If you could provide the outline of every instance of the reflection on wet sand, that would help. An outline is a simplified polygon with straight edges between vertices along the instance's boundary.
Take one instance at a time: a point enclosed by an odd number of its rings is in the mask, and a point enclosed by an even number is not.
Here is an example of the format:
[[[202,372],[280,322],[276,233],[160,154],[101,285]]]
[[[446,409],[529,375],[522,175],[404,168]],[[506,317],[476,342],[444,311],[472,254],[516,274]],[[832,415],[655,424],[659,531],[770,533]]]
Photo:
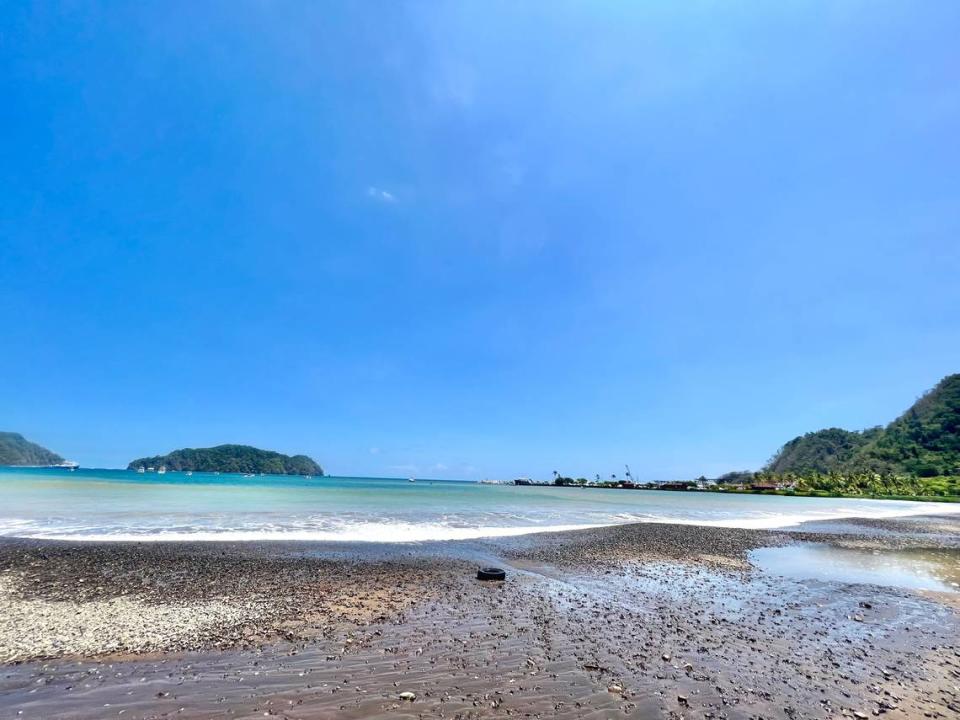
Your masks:
[[[960,550],[947,548],[937,549],[918,548],[890,549],[845,547],[826,543],[805,543],[780,547],[769,547],[753,550],[749,555],[751,562],[766,572],[785,577],[849,583],[869,584],[910,589],[943,592],[960,592]]]
[[[0,717],[87,720],[103,718],[328,718],[506,717],[633,718],[821,718],[886,716],[893,720],[949,716],[958,706],[952,689],[960,666],[956,611],[941,603],[895,587],[789,579],[751,567],[746,556],[752,548],[794,541],[793,536],[762,531],[647,525],[496,542],[407,548],[382,555],[318,559],[312,546],[59,546],[47,544],[0,546],[0,572],[17,572],[30,580],[10,599],[84,605],[119,591],[164,606],[213,593],[254,600],[266,593],[284,614],[260,620],[252,635],[244,628],[223,627],[222,640],[241,639],[224,650],[171,651],[135,657],[45,658],[5,667],[0,674]],[[507,567],[506,583],[476,582],[477,563]],[[345,611],[387,589],[395,595],[360,613]],[[75,601],[69,595],[78,587],[92,588]]]

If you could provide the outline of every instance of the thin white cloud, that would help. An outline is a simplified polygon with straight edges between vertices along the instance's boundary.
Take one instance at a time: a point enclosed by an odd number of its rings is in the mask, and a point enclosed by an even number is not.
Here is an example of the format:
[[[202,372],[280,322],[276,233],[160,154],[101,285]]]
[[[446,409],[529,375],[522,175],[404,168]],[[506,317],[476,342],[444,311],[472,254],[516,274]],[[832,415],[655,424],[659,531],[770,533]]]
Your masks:
[[[395,195],[388,191],[374,186],[369,186],[367,189],[367,196],[376,200],[387,203],[396,203],[397,199]]]
[[[387,466],[387,469],[400,472],[406,473],[410,473],[414,474],[418,473],[420,469],[418,465],[410,464],[397,464],[393,465]]]

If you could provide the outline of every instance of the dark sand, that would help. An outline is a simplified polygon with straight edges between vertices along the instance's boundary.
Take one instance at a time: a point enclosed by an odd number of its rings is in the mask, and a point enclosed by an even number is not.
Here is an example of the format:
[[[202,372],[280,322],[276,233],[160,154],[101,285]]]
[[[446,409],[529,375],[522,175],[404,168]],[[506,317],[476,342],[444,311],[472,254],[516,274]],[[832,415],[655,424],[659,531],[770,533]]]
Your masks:
[[[74,544],[27,541],[0,542],[0,652],[9,663],[0,668],[0,718],[418,718],[423,717],[717,718],[960,717],[960,623],[955,594],[923,595],[893,588],[777,578],[750,567],[748,552],[754,548],[809,540],[871,548],[959,548],[960,524],[953,518],[930,518],[899,521],[849,522],[774,532],[650,524],[486,541],[391,546],[299,544]],[[508,568],[507,583],[481,583],[472,578],[478,563]]]

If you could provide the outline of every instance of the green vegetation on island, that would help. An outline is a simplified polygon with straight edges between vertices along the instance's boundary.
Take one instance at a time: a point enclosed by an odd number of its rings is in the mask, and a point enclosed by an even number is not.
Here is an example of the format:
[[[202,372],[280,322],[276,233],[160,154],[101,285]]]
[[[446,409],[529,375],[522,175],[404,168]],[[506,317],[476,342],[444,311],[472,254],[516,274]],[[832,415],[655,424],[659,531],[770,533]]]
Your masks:
[[[37,444],[30,442],[18,433],[10,432],[0,432],[0,465],[11,466],[46,466],[64,463],[64,458],[53,452]]]
[[[277,452],[259,449],[251,446],[227,444],[209,448],[185,448],[163,455],[142,458],[131,461],[127,468],[132,470],[149,467],[158,468],[162,466],[171,471],[183,471],[268,474],[307,475],[322,476],[323,471],[320,465],[306,455],[289,456]]]

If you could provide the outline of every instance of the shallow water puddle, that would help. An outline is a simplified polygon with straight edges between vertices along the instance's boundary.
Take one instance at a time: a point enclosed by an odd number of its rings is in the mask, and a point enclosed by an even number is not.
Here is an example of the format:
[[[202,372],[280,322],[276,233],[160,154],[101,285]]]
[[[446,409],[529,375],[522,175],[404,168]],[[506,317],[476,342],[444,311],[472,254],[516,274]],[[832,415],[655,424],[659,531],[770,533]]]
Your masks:
[[[761,548],[750,552],[749,558],[751,562],[765,572],[790,578],[879,585],[917,590],[948,592],[960,592],[960,550],[926,550],[916,549],[894,550],[877,550],[835,547],[827,544],[802,544],[789,546]]]

